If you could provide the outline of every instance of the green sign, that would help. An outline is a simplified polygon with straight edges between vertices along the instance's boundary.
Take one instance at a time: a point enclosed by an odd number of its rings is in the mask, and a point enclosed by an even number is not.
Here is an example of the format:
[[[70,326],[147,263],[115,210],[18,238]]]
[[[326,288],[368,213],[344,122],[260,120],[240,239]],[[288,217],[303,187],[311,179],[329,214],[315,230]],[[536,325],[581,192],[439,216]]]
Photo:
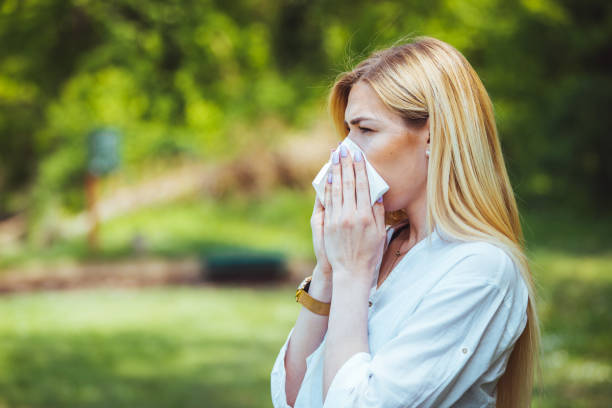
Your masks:
[[[88,171],[94,175],[101,176],[109,173],[118,167],[119,163],[119,132],[111,128],[106,128],[93,131],[88,136],[88,158],[87,163]]]

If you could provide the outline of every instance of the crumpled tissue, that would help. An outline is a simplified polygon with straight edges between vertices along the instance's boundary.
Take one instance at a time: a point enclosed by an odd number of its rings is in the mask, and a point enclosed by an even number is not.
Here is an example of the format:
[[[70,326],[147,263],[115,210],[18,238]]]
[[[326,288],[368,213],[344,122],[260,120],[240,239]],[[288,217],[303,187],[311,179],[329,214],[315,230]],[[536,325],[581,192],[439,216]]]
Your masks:
[[[366,165],[366,169],[369,185],[371,203],[372,207],[376,201],[389,189],[388,185],[369,162],[366,157],[362,149],[348,137],[345,138],[338,147],[339,149],[342,144],[348,149],[349,153],[353,157],[355,151],[358,150],[361,152]],[[327,182],[327,174],[331,164],[331,158],[321,169],[313,181],[312,184],[316,192],[316,194],[323,206],[325,205],[325,185]]]

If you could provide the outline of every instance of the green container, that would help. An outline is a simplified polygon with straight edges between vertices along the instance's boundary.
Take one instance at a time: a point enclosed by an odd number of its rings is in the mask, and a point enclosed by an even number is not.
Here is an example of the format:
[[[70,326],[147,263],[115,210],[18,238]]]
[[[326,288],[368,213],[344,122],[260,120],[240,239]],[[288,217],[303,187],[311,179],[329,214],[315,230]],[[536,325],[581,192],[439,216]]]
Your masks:
[[[239,253],[229,253],[208,255],[202,258],[204,266],[203,276],[206,281],[215,281],[219,282],[238,281],[260,282],[282,280],[288,275],[288,271],[285,258],[282,254],[276,253],[252,253],[243,252]]]

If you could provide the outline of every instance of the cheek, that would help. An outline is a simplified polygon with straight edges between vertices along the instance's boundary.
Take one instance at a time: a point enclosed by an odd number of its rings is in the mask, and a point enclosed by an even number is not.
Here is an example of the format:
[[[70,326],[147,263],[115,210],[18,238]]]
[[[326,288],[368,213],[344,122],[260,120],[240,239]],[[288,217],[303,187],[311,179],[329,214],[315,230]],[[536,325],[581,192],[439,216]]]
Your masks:
[[[379,173],[389,185],[388,195],[401,199],[409,199],[413,196],[420,193],[426,184],[427,178],[427,162],[422,158],[416,155],[416,152],[402,154],[402,157],[395,157],[395,161],[387,161]]]
[[[400,180],[409,181],[420,174],[420,169],[422,166],[422,162],[417,155],[415,150],[403,148],[403,150],[395,149],[388,151],[386,159],[383,162],[382,168],[386,175],[393,180]]]
[[[410,191],[418,187],[422,182],[426,176],[426,162],[418,154],[419,150],[410,135],[399,135],[379,134],[377,139],[365,140],[360,143],[370,163],[387,183],[390,187],[388,195],[405,194],[411,194]]]

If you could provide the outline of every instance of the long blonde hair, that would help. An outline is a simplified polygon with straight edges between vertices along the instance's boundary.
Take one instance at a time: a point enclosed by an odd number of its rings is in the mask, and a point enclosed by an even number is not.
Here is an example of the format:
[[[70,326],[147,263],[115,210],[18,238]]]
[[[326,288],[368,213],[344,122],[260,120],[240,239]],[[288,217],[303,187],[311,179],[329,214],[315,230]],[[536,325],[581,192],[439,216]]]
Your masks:
[[[429,119],[430,131],[430,154],[428,166],[426,226],[430,234],[436,225],[456,239],[468,241],[487,241],[507,251],[520,271],[529,291],[526,327],[514,345],[505,372],[497,382],[497,406],[503,408],[530,406],[534,381],[534,370],[539,367],[540,332],[535,302],[535,287],[525,250],[518,210],[501,151],[491,100],[477,74],[462,54],[451,45],[431,37],[419,37],[411,41],[374,52],[353,69],[338,75],[329,95],[329,111],[340,136],[345,137],[348,133],[344,124],[344,116],[351,88],[358,80],[364,80],[372,86],[384,104],[408,121]],[[407,220],[402,210],[384,215],[388,225]]]

